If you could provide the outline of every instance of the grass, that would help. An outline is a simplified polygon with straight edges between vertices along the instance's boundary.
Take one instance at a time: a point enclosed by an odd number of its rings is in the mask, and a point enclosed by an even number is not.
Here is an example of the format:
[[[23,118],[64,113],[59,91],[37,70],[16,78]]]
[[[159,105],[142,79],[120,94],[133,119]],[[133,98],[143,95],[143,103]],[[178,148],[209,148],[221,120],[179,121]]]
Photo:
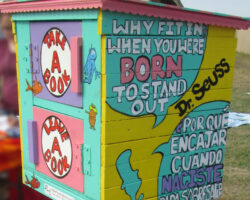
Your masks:
[[[250,125],[246,125],[236,128],[232,128],[228,130],[224,170],[223,185],[223,192],[222,196],[219,200],[250,200]],[[246,94],[250,91],[250,55],[243,54],[237,53],[236,58],[232,98],[231,105],[231,112],[239,112],[250,113],[250,94]]]

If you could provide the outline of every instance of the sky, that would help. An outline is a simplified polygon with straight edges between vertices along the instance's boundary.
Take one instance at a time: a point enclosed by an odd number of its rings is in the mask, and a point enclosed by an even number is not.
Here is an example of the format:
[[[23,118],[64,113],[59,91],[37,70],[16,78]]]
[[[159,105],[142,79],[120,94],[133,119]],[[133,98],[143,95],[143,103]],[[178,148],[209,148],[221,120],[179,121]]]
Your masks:
[[[182,4],[183,2],[184,7],[192,8],[202,10],[227,14],[239,16],[244,17],[250,17],[250,0],[181,0]]]

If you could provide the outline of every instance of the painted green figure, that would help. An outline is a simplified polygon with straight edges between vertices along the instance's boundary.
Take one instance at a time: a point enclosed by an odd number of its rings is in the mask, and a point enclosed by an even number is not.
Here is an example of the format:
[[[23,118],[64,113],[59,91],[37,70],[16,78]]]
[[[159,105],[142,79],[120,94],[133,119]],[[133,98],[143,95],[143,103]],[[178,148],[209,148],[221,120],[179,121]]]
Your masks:
[[[126,194],[129,195],[131,200],[137,200],[136,197],[136,195],[140,188],[142,182],[140,178],[138,176],[138,170],[133,170],[131,166],[130,160],[131,154],[131,150],[127,150],[122,153],[119,156],[116,162],[116,166],[120,176],[123,182],[121,188],[123,190],[125,190]],[[138,200],[142,200],[144,196],[145,195],[141,194]]]

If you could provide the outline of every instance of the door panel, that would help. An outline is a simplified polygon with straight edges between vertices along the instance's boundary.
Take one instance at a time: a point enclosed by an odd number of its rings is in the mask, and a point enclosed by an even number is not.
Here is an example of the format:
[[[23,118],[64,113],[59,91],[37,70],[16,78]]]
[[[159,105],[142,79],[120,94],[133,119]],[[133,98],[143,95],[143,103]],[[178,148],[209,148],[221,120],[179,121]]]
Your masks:
[[[33,93],[36,97],[53,101],[78,107],[82,107],[82,94],[78,92],[78,93],[72,91],[72,87],[71,50],[72,50],[70,42],[72,38],[77,37],[81,37],[82,33],[82,29],[81,22],[30,22],[31,40],[31,61],[33,81],[33,85],[37,85],[34,89]],[[82,50],[78,49],[80,53],[79,60],[80,65],[82,61]]]
[[[82,172],[82,156],[83,133],[83,120],[81,120],[64,115],[60,114],[36,107],[33,107],[34,119],[37,124],[38,152],[38,163],[36,166],[36,170],[78,191],[84,193],[84,176]]]

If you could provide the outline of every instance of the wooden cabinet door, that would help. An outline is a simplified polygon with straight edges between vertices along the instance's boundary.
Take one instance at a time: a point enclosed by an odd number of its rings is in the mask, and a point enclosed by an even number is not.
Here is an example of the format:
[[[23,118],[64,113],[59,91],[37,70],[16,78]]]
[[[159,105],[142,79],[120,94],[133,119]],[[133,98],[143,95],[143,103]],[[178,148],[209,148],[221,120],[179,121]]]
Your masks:
[[[36,166],[36,170],[55,180],[76,190],[83,193],[84,191],[84,175],[82,172],[82,147],[84,135],[83,130],[83,120],[78,119],[64,115],[60,114],[36,107],[33,106],[34,120],[37,124],[37,131],[38,161]]]
[[[72,59],[79,59],[78,61],[74,60],[81,66],[82,64],[82,48],[78,49],[79,56],[75,57],[76,52],[73,49],[71,43],[73,38],[82,36],[82,23],[75,21],[63,22],[58,21],[58,22],[30,22],[31,42],[31,69],[33,80],[33,93],[36,97],[82,108],[82,94],[72,91],[72,75],[75,74],[79,76],[79,82],[82,78],[81,71],[82,67],[79,66],[79,71],[72,70]]]

